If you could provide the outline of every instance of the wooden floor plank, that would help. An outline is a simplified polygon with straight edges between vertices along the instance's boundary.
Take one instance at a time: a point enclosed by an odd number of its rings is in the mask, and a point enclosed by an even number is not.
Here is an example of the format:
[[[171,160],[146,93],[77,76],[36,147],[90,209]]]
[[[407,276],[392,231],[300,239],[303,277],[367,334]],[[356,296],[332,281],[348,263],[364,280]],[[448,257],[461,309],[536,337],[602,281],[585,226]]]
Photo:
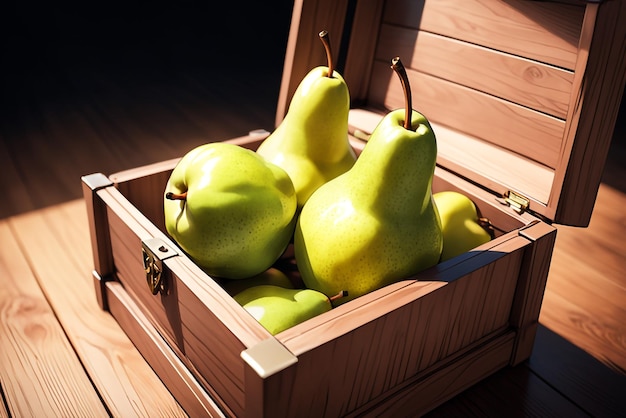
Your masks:
[[[107,412],[75,352],[42,292],[15,238],[15,232],[8,221],[0,221],[0,335],[0,385],[10,416],[108,416]]]
[[[560,394],[558,390],[532,372],[525,363],[512,368],[504,369],[489,377],[479,384],[472,387],[428,414],[423,418],[456,417],[555,417],[559,416],[578,417],[589,417],[575,403]]]
[[[600,188],[595,209],[588,228],[576,228],[557,226],[557,238],[539,321],[575,345],[582,348],[617,371],[626,374],[626,293],[626,243],[623,238],[626,234],[626,215],[622,212],[626,204],[626,194],[611,187],[603,184]]]
[[[545,327],[539,327],[536,342],[528,366],[539,378],[558,389],[561,394],[569,399],[591,416],[598,417],[623,417],[626,413],[626,375],[610,370],[583,350],[573,345],[557,334]]]
[[[108,312],[102,311],[96,302],[91,276],[91,253],[86,210],[82,199],[11,218],[7,221],[13,231],[19,231],[18,245],[28,256],[29,267],[34,272],[57,317],[100,395],[114,416],[187,416],[182,409],[139,353]]]

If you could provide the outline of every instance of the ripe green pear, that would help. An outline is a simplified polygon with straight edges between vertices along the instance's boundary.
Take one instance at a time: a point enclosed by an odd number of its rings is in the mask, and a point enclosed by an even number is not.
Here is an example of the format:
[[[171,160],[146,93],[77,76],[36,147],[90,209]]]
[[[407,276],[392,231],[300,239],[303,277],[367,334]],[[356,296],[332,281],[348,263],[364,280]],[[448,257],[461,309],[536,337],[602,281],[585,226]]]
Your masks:
[[[325,295],[312,289],[289,289],[271,285],[259,285],[245,289],[233,298],[256,319],[273,335],[292,327],[306,320],[332,309],[331,300]]]
[[[356,156],[348,141],[348,116],[350,105],[350,98],[347,85],[342,76],[329,65],[313,68],[303,79],[297,88],[291,101],[286,116],[276,129],[259,146],[257,152],[268,160],[280,166],[290,175],[295,187],[300,209],[312,193],[321,185],[350,169],[356,160]]]
[[[467,196],[461,193],[454,191],[444,191],[432,194],[441,219],[443,236],[443,248],[440,261],[444,261],[466,252],[478,246],[491,240],[491,236],[489,232],[483,228],[479,222],[479,215],[475,203]]]
[[[232,279],[239,279],[254,276],[268,269],[280,256],[289,244],[293,234],[297,201],[293,185],[287,173],[279,167],[266,161],[253,151],[234,144],[217,142],[202,145],[188,152],[178,163],[171,174],[165,189],[164,210],[166,231],[191,258],[210,275]]]
[[[233,296],[248,288],[261,285],[270,285],[279,286],[283,288],[294,288],[294,285],[287,275],[277,268],[272,267],[259,274],[246,279],[232,280],[225,280],[222,284],[222,286],[227,293]]]
[[[400,109],[387,113],[372,133],[359,158],[350,170],[322,186],[313,193],[301,211],[294,236],[294,250],[297,264],[306,287],[331,295],[345,288],[350,295],[337,303],[343,303],[391,283],[408,277],[438,262],[442,248],[442,236],[440,220],[432,198],[432,186],[437,150],[435,135],[427,119],[415,110],[411,115],[411,129],[404,128],[405,110]]]

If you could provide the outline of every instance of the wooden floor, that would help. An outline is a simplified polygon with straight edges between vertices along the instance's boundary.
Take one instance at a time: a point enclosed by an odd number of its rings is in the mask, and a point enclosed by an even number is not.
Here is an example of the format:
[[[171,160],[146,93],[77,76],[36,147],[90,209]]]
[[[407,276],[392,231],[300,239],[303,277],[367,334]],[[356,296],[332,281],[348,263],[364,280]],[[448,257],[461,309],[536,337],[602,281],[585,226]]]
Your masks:
[[[4,193],[0,209],[0,337],[0,386],[2,390],[1,416],[29,416],[44,411],[57,415],[129,416],[185,415],[106,313],[96,312],[90,282],[90,253],[81,197],[80,176],[95,172],[109,173],[179,156],[200,143],[239,136],[257,128],[272,130],[290,12],[285,6],[273,18],[279,25],[266,32],[267,21],[252,26],[259,30],[243,51],[208,45],[222,40],[229,25],[221,24],[216,41],[212,32],[191,43],[183,35],[140,38],[130,24],[113,39],[95,36],[103,21],[86,22],[55,34],[42,29],[45,13],[61,13],[69,23],[68,10],[44,10],[34,19],[24,11],[16,9],[8,60],[1,74],[0,131],[0,189]],[[542,308],[536,345],[531,359],[518,367],[501,371],[432,412],[430,416],[626,416],[626,191],[626,106],[623,106],[589,228],[558,227],[557,241]],[[128,371],[128,385],[138,388],[136,393],[117,394],[113,376],[108,376],[115,367]],[[67,358],[39,357],[48,343],[65,347]],[[84,386],[93,389],[92,397],[71,400],[69,394],[83,392],[72,388]],[[167,13],[161,9],[143,29],[160,27]],[[76,40],[76,29],[88,30],[92,23],[89,42]],[[116,347],[103,348],[98,332],[119,343]],[[63,244],[71,241],[85,244],[68,254]],[[83,275],[85,282],[66,284],[62,280]],[[85,362],[98,357],[93,350],[100,350],[102,364]],[[254,23],[256,9],[243,14]],[[86,305],[78,311],[76,300],[83,298]],[[161,398],[151,406],[146,396]],[[36,323],[28,313],[34,310],[39,315]],[[232,38],[242,35],[230,29]],[[169,23],[181,16],[167,17]],[[171,30],[182,31],[181,24]]]

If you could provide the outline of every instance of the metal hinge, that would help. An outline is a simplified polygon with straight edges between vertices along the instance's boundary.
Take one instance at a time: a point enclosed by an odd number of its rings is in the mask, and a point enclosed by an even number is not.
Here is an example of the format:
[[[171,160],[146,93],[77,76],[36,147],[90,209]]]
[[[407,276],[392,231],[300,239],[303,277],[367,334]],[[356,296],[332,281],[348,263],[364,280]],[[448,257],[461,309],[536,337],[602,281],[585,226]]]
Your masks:
[[[159,293],[166,295],[168,291],[167,283],[163,275],[163,260],[178,255],[176,251],[167,245],[161,240],[157,238],[153,238],[142,241],[142,258],[148,286],[153,296]]]
[[[524,196],[520,194],[510,190],[503,194],[503,198],[499,199],[501,203],[505,204],[512,208],[517,213],[521,214],[528,210],[530,204],[530,200]]]

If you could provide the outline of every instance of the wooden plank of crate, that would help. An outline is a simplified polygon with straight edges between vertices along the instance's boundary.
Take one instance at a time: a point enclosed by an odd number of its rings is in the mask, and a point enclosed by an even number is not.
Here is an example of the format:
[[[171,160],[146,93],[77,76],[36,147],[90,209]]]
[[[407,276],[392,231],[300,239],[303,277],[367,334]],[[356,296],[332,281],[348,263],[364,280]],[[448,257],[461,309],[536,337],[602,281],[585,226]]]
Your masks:
[[[405,67],[483,92],[542,112],[563,119],[567,116],[574,75],[573,71],[551,66],[547,64],[462,41],[415,29],[383,24],[376,50],[376,59],[387,64],[393,56],[400,56]],[[418,100],[420,96],[416,94],[414,99]]]
[[[554,188],[549,199],[560,203],[553,214],[546,214],[559,223],[568,225],[587,226],[589,222],[606,160],[626,82],[626,1],[606,1],[599,4],[588,4],[582,34],[571,103],[565,128],[563,143],[563,156],[560,161]]]
[[[576,63],[578,52],[577,48],[585,9],[580,5],[568,5],[557,2],[543,2],[518,0],[502,1],[480,0],[425,0],[408,2],[393,0],[386,3],[384,21],[398,25],[417,28],[423,31],[442,35],[554,65],[572,70]]]
[[[151,417],[165,414],[173,416],[186,416],[183,410],[108,312],[101,310],[96,301],[91,280],[92,260],[85,202],[81,199],[42,210],[31,212],[9,220],[12,229],[19,232],[18,240],[20,247],[28,249],[29,263],[65,332],[106,406],[113,415],[122,416],[133,415]]]
[[[438,406],[466,388],[470,387],[488,376],[504,367],[511,349],[513,337],[511,333],[505,333],[487,341],[460,355],[454,360],[442,365],[439,364],[423,372],[389,394],[385,401],[372,406],[373,402],[365,406],[369,408],[348,416],[370,415],[375,416],[383,415],[390,416],[419,416]]]
[[[221,288],[204,274],[200,268],[189,260],[181,257],[174,257],[166,261],[176,283],[180,303],[179,305],[182,331],[186,356],[202,376],[209,381],[217,393],[230,407],[237,417],[246,411],[245,397],[247,386],[245,381],[243,362],[239,354],[245,349],[255,346],[271,336],[255,319],[244,310]]]
[[[14,225],[12,220],[2,220],[0,224],[0,321],[0,385],[10,416],[106,416],[107,412],[64,331],[37,282],[28,260],[22,252],[23,247],[15,234],[34,233],[31,229],[24,231]]]
[[[346,54],[346,60],[345,67],[341,70],[348,86],[352,103],[351,107],[357,107],[361,105],[361,101],[366,97],[369,86],[372,68],[371,64],[373,61],[379,34],[380,22],[384,6],[384,0],[360,1],[356,3],[350,36],[350,40]]]
[[[184,364],[179,356],[163,338],[142,310],[125,291],[122,285],[116,281],[111,281],[106,284],[107,297],[111,312],[140,351],[184,408],[189,415],[195,417],[207,416],[216,417],[223,417],[223,413],[215,402]]]

